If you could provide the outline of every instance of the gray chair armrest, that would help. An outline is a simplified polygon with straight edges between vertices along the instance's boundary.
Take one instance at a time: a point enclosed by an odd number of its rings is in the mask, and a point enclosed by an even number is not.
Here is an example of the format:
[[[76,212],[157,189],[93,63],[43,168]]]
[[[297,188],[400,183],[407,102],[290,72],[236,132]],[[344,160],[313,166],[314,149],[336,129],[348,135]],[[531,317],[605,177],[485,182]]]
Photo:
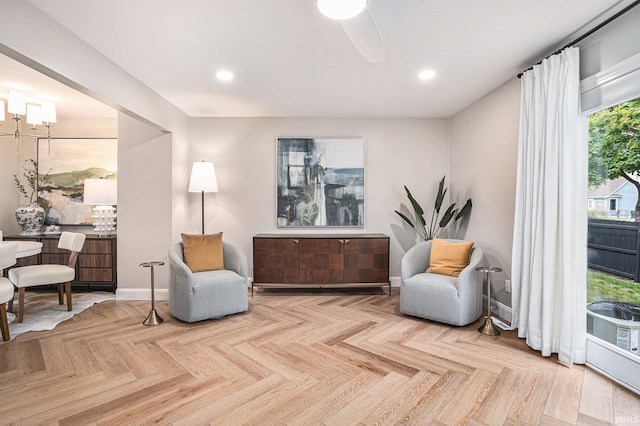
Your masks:
[[[247,260],[245,255],[239,248],[232,244],[223,241],[223,253],[224,265],[225,269],[233,271],[244,278],[248,278],[248,265]]]
[[[429,265],[431,247],[432,241],[427,241],[418,244],[409,249],[402,258],[401,263],[401,280],[403,281],[408,278],[417,274],[425,272]]]
[[[189,288],[193,287],[194,280],[193,273],[184,261],[183,248],[182,243],[175,243],[170,248],[169,252],[170,274],[170,279],[174,281],[174,283],[184,283]]]
[[[458,277],[458,292],[461,297],[466,297],[468,295],[473,298],[478,292],[482,293],[482,286],[478,285],[476,268],[482,263],[483,256],[483,252],[481,248],[474,246],[471,255],[469,265],[461,271]]]

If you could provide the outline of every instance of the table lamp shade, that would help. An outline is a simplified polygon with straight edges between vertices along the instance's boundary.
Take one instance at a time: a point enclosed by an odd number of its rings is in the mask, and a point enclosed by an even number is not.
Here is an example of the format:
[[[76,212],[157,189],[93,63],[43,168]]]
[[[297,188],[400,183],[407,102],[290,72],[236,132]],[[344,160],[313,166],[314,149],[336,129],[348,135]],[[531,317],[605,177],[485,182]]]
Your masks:
[[[56,108],[54,102],[46,101],[41,103],[42,113],[42,121],[50,123],[56,123],[57,119]]]
[[[84,204],[97,205],[117,205],[117,181],[109,179],[86,179],[84,182]]]
[[[218,186],[216,177],[214,163],[202,161],[193,163],[189,186],[188,189],[189,192],[218,192]]]
[[[84,182],[84,204],[94,205],[93,211],[94,227],[94,231],[100,236],[105,236],[115,232],[116,226],[116,215],[114,205],[117,205],[117,181],[108,179],[86,179]]]
[[[11,114],[26,115],[26,95],[23,93],[15,91],[10,91],[8,99],[8,112]]]

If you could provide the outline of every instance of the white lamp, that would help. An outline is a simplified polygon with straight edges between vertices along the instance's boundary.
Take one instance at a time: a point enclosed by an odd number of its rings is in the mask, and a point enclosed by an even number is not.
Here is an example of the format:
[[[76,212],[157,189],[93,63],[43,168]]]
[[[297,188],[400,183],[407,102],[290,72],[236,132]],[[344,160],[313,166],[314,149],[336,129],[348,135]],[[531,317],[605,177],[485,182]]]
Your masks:
[[[188,189],[189,192],[201,192],[202,214],[202,234],[204,234],[204,192],[218,192],[218,188],[214,164],[210,162],[201,161],[193,163],[189,186]]]
[[[57,119],[56,108],[54,103],[49,101],[45,101],[41,103],[42,113],[42,120],[47,123],[56,123]]]
[[[40,105],[28,104],[27,107],[26,121],[33,126],[40,125],[42,124],[42,111]]]
[[[26,96],[24,93],[15,91],[10,91],[8,98],[8,111],[10,114],[25,115],[26,113]]]
[[[317,6],[321,13],[329,18],[337,20],[344,20],[352,18],[361,13],[365,8],[367,4],[367,0],[316,0]]]
[[[105,236],[110,234],[115,231],[116,226],[115,221],[116,215],[114,205],[117,205],[117,181],[109,179],[84,179],[84,204],[94,205],[94,231],[100,236]]]
[[[47,127],[47,138],[50,143],[50,134],[52,123],[57,122],[55,103],[47,101],[27,104],[27,98],[24,93],[16,91],[10,91],[8,95],[7,106],[7,111],[15,122],[15,130],[10,132],[4,131],[0,131],[0,136],[10,136],[15,139],[16,149],[16,155],[19,156],[20,150],[20,142],[22,137],[26,137],[34,139],[38,139],[37,130],[36,126],[43,124]],[[25,114],[26,120],[32,126],[33,134],[22,134],[20,122]],[[5,114],[5,102],[0,99],[0,121],[4,121],[6,117]]]

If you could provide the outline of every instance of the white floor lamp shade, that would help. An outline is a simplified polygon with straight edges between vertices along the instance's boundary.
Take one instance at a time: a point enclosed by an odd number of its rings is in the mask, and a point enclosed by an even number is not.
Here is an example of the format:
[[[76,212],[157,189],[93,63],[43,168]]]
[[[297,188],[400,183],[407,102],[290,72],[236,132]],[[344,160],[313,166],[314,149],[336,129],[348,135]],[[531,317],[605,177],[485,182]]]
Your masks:
[[[202,161],[193,163],[189,186],[188,189],[189,192],[201,192],[202,226],[202,234],[204,234],[204,192],[218,192],[218,186],[216,177],[214,163]]]
[[[93,210],[94,228],[94,232],[102,236],[111,234],[116,228],[115,220],[116,216],[114,205],[117,205],[117,181],[109,179],[86,179],[84,182],[84,204],[95,205]]]

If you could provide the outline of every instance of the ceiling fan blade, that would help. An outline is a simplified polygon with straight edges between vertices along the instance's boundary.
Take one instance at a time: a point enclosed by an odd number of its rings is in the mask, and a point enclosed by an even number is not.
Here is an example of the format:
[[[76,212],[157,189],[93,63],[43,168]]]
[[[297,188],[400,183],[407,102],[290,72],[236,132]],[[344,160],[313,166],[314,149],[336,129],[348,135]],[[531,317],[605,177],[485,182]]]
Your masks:
[[[364,58],[370,62],[375,63],[384,61],[386,57],[384,45],[380,31],[373,17],[367,7],[361,14],[353,18],[347,20],[341,21],[343,27],[348,37],[357,50],[361,53]]]

